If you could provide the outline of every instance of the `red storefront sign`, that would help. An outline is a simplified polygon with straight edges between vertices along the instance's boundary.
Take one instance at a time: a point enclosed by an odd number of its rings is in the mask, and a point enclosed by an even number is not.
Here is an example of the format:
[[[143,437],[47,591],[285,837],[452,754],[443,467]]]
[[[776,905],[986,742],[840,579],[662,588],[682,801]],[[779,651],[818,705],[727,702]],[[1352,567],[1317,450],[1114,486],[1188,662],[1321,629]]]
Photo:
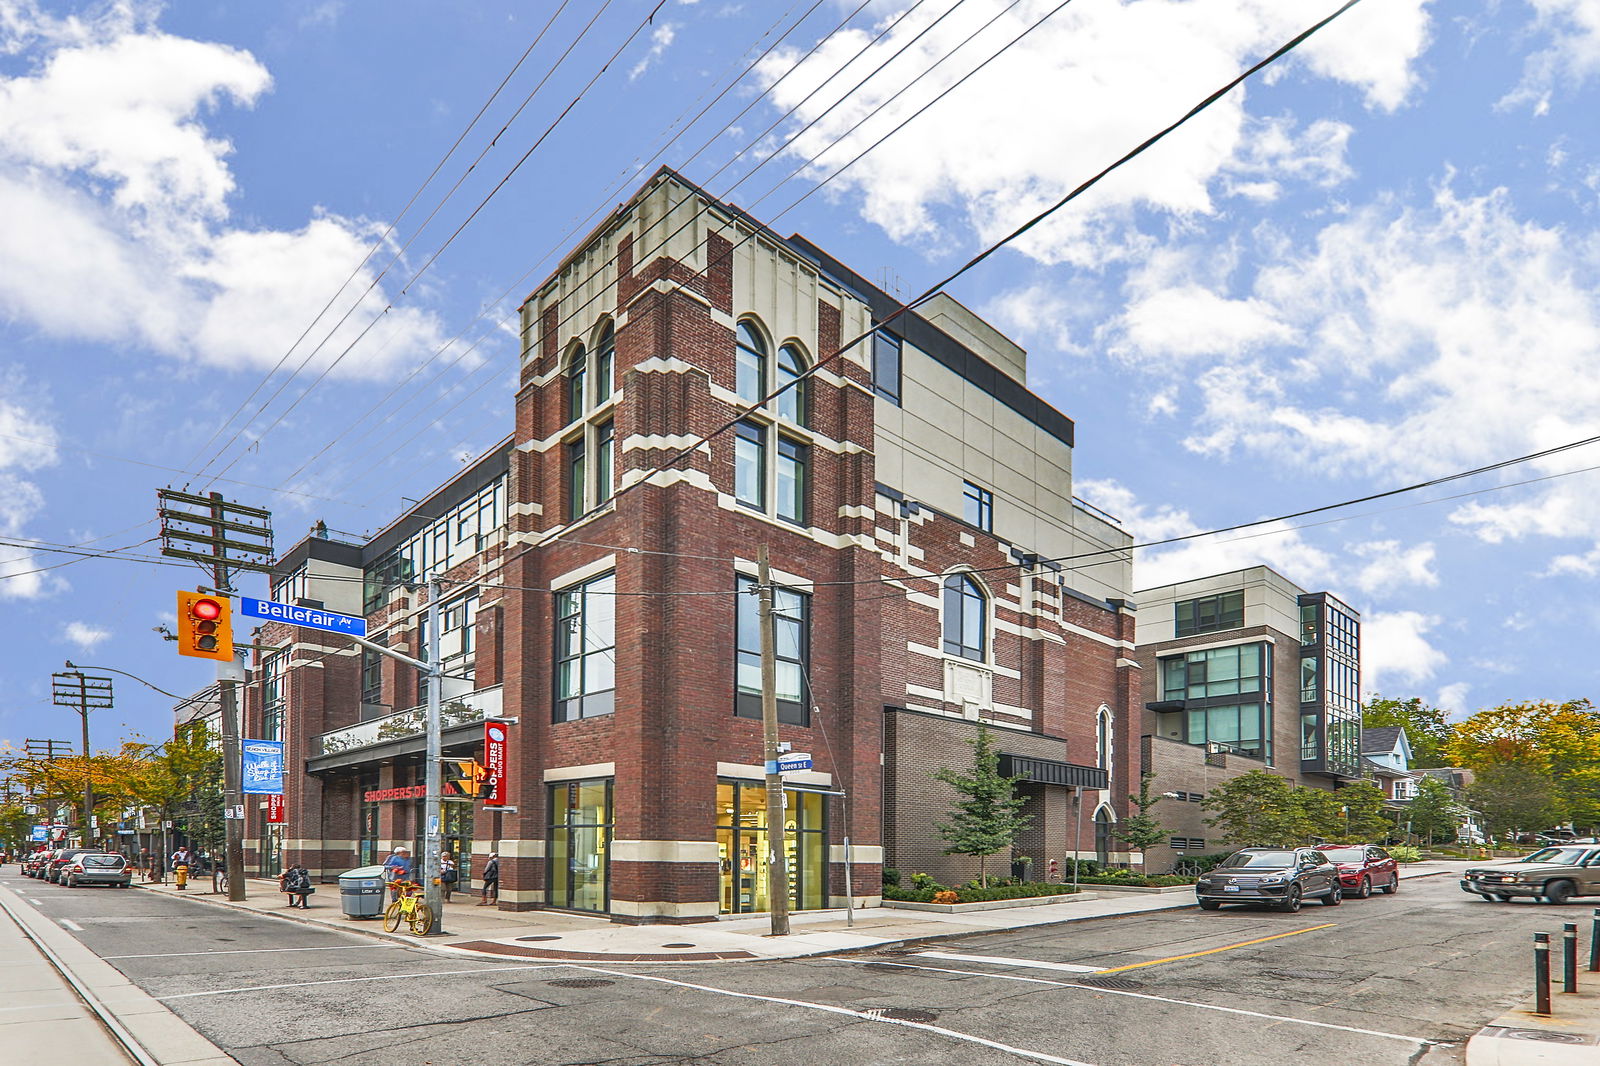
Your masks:
[[[267,799],[267,823],[285,823],[284,795],[280,794],[268,794]]]
[[[485,774],[479,797],[487,804],[504,804],[509,797],[506,775],[506,747],[507,731],[504,723],[488,722],[485,727],[484,754],[483,763]]]
[[[386,789],[370,790],[363,793],[363,801],[368,802],[374,802],[398,800],[424,798],[426,794],[426,788],[423,784]]]

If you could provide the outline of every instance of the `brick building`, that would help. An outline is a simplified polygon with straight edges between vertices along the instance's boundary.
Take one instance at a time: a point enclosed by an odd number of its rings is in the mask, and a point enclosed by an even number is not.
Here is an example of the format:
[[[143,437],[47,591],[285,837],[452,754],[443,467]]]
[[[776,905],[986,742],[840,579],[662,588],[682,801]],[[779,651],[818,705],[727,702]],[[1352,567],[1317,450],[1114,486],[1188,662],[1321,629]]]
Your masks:
[[[814,756],[813,770],[788,776],[791,899],[801,909],[843,904],[845,838],[851,839],[857,900],[872,903],[885,862],[964,880],[977,866],[940,855],[933,828],[953,796],[930,776],[940,765],[971,766],[969,740],[981,721],[993,729],[1006,771],[1025,777],[1035,819],[1019,850],[1042,861],[1092,849],[1116,850],[1110,831],[1139,760],[1127,534],[1071,495],[1073,423],[1026,389],[1025,353],[953,299],[941,296],[877,332],[764,406],[755,402],[886,318],[899,304],[800,237],[785,239],[664,170],[588,236],[523,304],[520,376],[510,437],[365,544],[311,535],[282,557],[272,596],[365,615],[376,638],[421,657],[426,573],[442,576],[446,777],[445,847],[465,855],[500,854],[502,908],[559,907],[631,921],[693,921],[768,909],[754,559],[766,543],[774,570],[781,739]],[[418,672],[331,636],[269,624],[247,702],[247,735],[284,737],[291,771],[282,852],[327,875],[376,858],[400,841],[420,850],[422,747]],[[508,813],[485,812],[472,796],[485,716],[511,716]],[[661,474],[648,471],[732,419],[738,423]],[[270,866],[269,826],[250,824],[257,865]],[[1046,560],[1079,557],[1069,571]]]
[[[1153,774],[1152,791],[1162,797],[1151,813],[1173,834],[1168,846],[1147,852],[1148,868],[1165,871],[1181,854],[1223,850],[1225,843],[1208,834],[1200,801],[1217,784],[1255,769],[1268,769],[1301,786],[1331,789],[1363,779],[1360,689],[1360,617],[1330,592],[1306,592],[1266,566],[1256,567],[1136,592],[1141,625],[1137,660],[1143,668],[1142,767]]]

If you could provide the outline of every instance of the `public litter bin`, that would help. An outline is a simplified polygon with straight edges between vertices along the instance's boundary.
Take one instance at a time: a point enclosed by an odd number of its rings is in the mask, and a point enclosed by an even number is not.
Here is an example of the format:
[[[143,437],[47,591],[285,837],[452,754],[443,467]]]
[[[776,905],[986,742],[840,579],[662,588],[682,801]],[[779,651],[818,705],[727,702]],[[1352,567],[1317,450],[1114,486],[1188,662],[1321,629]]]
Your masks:
[[[347,918],[377,918],[383,915],[386,904],[385,894],[384,869],[380,864],[356,869],[340,875],[338,879],[343,913]]]

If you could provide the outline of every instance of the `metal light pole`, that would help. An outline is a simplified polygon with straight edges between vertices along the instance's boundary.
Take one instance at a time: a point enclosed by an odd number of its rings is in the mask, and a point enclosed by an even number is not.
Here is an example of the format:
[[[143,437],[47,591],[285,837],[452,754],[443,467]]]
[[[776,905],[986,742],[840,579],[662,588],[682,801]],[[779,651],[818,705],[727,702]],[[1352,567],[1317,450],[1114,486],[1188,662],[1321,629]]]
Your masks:
[[[789,911],[789,887],[786,862],[786,837],[783,780],[778,770],[778,730],[776,688],[776,667],[772,588],[767,546],[764,542],[758,550],[759,617],[761,634],[762,676],[762,712],[764,747],[768,857],[768,890],[771,919],[771,936],[784,936],[790,934]]]

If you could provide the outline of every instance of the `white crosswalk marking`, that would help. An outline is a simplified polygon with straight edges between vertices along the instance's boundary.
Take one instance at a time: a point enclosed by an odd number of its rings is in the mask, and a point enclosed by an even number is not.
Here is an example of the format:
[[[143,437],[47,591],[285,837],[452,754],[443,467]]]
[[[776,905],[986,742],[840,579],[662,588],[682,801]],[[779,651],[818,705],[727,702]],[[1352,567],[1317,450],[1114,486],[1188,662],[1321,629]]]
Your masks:
[[[916,952],[918,956],[944,960],[981,963],[1076,973],[1100,973],[1102,968],[1075,964],[1040,961],[994,956],[961,954],[932,951]]]

